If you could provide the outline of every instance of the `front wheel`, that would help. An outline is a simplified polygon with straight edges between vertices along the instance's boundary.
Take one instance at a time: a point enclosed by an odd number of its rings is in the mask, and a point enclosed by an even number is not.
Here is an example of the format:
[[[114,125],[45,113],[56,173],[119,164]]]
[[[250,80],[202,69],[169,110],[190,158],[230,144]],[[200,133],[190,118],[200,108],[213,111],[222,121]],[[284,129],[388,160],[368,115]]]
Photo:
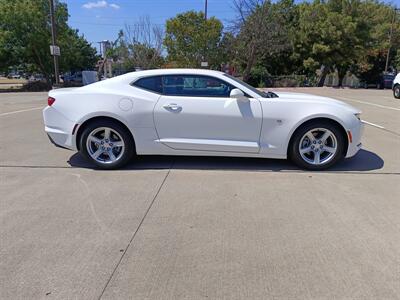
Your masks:
[[[134,142],[128,130],[116,122],[105,120],[97,120],[97,121],[90,123],[84,130],[81,136],[80,143],[80,151],[86,158],[94,163],[98,168],[105,169],[116,169],[121,167],[128,163],[134,154],[135,151]]]
[[[326,169],[334,165],[344,157],[345,140],[339,128],[333,124],[326,122],[314,122],[301,127],[295,132],[290,146],[289,147],[289,156],[295,164],[302,168],[313,170],[321,170]]]
[[[393,94],[395,98],[400,99],[400,84],[398,84],[394,87],[393,92]]]

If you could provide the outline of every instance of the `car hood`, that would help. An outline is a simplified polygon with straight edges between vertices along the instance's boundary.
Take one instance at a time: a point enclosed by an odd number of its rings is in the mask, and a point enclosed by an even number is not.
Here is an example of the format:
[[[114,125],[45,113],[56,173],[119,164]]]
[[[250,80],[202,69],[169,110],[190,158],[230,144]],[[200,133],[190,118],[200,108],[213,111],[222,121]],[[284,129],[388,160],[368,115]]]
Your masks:
[[[306,103],[325,104],[343,108],[355,114],[356,113],[360,113],[360,110],[342,101],[327,97],[320,96],[309,94],[303,93],[281,92],[275,92],[279,97],[280,98],[275,98],[282,101],[295,102],[293,101],[299,102]]]

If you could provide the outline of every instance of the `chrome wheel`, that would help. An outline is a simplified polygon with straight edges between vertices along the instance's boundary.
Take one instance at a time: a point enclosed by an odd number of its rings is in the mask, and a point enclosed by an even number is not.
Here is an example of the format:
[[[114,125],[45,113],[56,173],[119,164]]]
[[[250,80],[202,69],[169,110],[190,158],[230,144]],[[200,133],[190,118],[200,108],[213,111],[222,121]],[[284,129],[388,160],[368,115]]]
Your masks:
[[[331,131],[325,128],[316,128],[310,130],[304,134],[300,141],[299,148],[299,152],[303,160],[308,163],[314,165],[322,165],[327,163],[333,159],[338,150],[338,145],[336,137]]]
[[[125,150],[125,144],[120,134],[116,131],[108,127],[100,127],[93,130],[88,136],[86,141],[86,145],[87,151],[91,158],[102,164],[109,164],[114,163],[120,159],[123,155]]]

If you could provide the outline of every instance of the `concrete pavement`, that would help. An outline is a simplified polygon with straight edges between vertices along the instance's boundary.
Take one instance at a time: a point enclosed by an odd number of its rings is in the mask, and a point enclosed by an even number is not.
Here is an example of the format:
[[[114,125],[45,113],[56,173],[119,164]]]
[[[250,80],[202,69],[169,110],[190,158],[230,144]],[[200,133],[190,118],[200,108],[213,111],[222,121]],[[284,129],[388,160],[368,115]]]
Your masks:
[[[46,104],[46,93],[0,94],[0,129],[2,133],[0,168],[0,299],[100,299],[277,299],[332,298],[397,299],[400,294],[400,150],[400,101],[392,99],[390,91],[308,88],[297,91],[336,97],[362,109],[364,119],[374,124],[366,127],[363,143],[365,148],[355,158],[347,160],[332,170],[321,172],[303,172],[286,161],[231,158],[142,157],[122,171],[96,171],[77,154],[51,146],[43,130],[40,107]]]

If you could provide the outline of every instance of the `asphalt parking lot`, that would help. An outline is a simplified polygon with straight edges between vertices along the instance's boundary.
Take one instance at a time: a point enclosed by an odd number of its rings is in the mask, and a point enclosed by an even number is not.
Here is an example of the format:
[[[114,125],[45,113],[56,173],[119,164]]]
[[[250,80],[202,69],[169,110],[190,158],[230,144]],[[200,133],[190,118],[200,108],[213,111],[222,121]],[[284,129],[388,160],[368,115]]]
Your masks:
[[[28,93],[0,94],[1,157],[0,162],[0,299],[203,299],[330,299],[334,298],[381,299],[399,299],[400,290],[400,101],[393,98],[391,91],[320,88],[303,88],[291,90],[335,97],[361,109],[366,124],[363,142],[364,146],[357,156],[328,171],[308,172],[297,169],[287,161],[256,159],[226,158],[142,157],[125,169],[117,171],[96,171],[76,153],[57,148],[50,144],[43,130],[41,110],[46,104],[46,93]]]

